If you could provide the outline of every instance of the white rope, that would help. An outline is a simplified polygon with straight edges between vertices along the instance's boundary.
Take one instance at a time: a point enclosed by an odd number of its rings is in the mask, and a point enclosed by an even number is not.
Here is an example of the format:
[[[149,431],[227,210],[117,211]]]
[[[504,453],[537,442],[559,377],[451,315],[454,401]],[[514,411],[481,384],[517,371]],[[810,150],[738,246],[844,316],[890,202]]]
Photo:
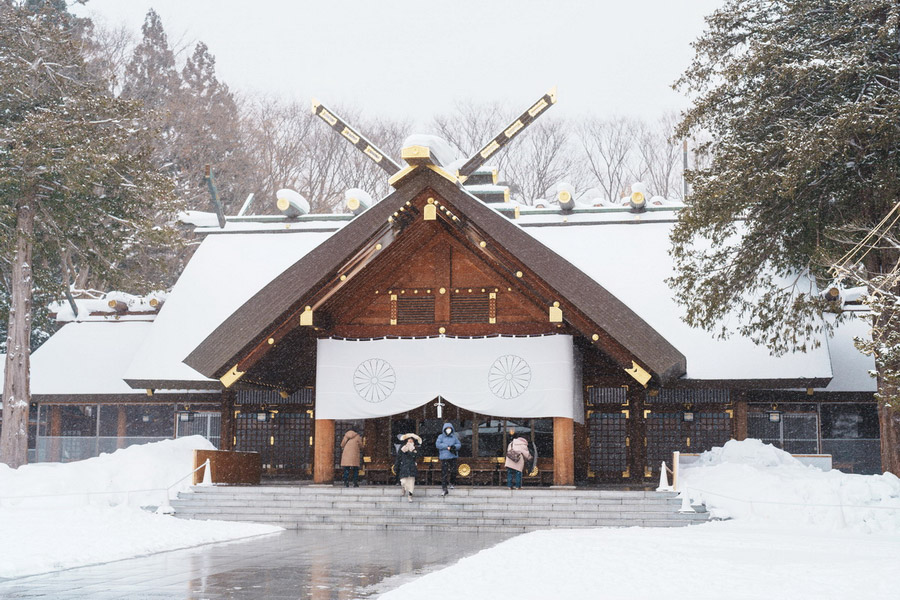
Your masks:
[[[785,502],[762,500],[751,500],[743,498],[739,498],[709,491],[690,486],[689,489],[692,492],[698,492],[709,495],[750,504],[764,504],[788,506],[813,507],[822,508],[848,508],[871,509],[876,509],[900,511],[900,506],[893,507],[883,506],[860,505],[846,504],[821,504],[815,503]]]
[[[168,494],[169,490],[201,469],[205,467],[206,463],[199,466],[167,487],[160,488],[133,489],[117,491],[95,491],[75,492],[48,494],[19,495],[15,496],[4,496],[0,495],[0,501],[39,498],[48,498],[74,496],[93,496],[142,493],[157,492],[164,492]]]

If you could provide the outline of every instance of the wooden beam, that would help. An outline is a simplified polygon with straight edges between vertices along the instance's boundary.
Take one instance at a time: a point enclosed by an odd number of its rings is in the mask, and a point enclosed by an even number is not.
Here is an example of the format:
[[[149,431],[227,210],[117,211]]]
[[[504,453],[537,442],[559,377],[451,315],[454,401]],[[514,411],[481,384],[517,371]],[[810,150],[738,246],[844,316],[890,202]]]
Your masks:
[[[733,434],[735,439],[741,441],[747,439],[748,433],[748,402],[742,395],[735,399],[733,405],[734,412],[733,415]]]
[[[574,419],[561,417],[553,417],[553,446],[554,454],[553,458],[554,468],[553,483],[557,486],[567,486],[574,485]]]
[[[61,406],[55,405],[50,407],[50,432],[51,440],[48,460],[52,462],[59,462],[61,459],[61,446],[62,426],[62,419]]]
[[[221,413],[220,436],[219,450],[234,450],[236,429],[235,426],[234,403],[236,396],[235,390],[231,389],[226,389],[222,391]]]
[[[125,447],[126,441],[125,439],[127,435],[127,418],[126,407],[123,405],[118,405],[117,418],[117,448],[120,449]]]
[[[329,484],[334,482],[334,446],[335,424],[334,420],[328,419],[315,419],[314,444],[314,474],[313,472],[314,483],[321,484]]]

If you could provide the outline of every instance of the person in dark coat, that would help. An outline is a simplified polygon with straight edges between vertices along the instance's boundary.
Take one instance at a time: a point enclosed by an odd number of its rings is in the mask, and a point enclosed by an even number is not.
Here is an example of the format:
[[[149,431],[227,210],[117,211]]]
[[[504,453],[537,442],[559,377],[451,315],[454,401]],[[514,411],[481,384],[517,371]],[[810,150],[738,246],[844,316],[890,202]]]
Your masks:
[[[349,483],[352,476],[354,487],[359,487],[358,480],[361,461],[361,454],[363,443],[363,439],[359,434],[352,430],[348,430],[343,437],[341,444],[342,451],[340,463],[343,469],[343,479],[344,487],[349,487]]]
[[[456,473],[456,465],[461,442],[455,431],[453,424],[448,422],[444,424],[442,432],[438,437],[436,441],[436,447],[439,451],[439,458],[441,462],[442,488],[442,495],[446,496],[448,493],[448,487],[452,488],[455,483]]]
[[[396,456],[394,469],[399,480],[404,494],[407,498],[408,502],[412,502],[413,493],[417,474],[417,460],[422,439],[414,433],[408,433],[401,436],[401,439],[404,443],[400,448]]]

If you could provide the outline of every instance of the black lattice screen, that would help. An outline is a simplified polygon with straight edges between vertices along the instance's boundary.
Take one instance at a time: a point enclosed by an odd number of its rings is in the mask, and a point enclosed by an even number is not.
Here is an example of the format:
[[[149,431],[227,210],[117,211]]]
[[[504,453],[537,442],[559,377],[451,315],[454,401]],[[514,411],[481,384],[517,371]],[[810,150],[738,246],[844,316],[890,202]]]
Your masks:
[[[589,465],[590,471],[598,478],[621,478],[628,469],[628,461],[626,441],[627,433],[627,420],[624,412],[592,412],[587,416],[590,459]]]
[[[259,451],[264,471],[282,474],[305,474],[311,471],[313,425],[314,421],[307,411],[290,412],[282,411],[275,413],[240,412],[236,418],[236,451]],[[266,420],[260,420],[259,414],[266,414]]]

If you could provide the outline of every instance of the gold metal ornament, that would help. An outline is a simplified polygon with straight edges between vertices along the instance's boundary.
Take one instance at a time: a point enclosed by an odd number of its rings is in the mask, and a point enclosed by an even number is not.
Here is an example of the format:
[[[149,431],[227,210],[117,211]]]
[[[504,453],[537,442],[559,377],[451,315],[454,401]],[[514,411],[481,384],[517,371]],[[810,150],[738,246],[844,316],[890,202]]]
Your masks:
[[[471,469],[470,465],[464,463],[459,465],[458,470],[458,474],[463,477],[468,477],[471,473]]]

